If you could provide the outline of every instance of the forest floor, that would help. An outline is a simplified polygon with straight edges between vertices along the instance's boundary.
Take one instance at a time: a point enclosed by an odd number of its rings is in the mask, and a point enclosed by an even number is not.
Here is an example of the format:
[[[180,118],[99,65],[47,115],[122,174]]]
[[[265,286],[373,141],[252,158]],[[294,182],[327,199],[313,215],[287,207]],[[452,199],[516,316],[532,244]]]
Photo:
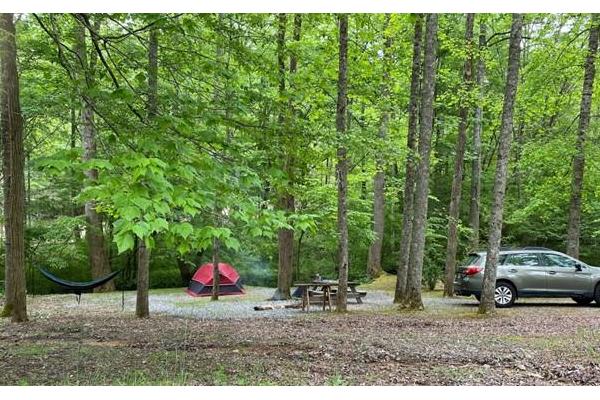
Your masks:
[[[476,315],[477,303],[473,298],[443,299],[439,291],[424,293],[425,312],[400,312],[391,303],[393,277],[387,276],[360,288],[369,291],[364,305],[352,305],[347,315],[317,311],[306,313],[296,309],[253,311],[253,305],[264,304],[272,289],[249,287],[245,296],[224,297],[217,304],[205,298],[191,298],[180,289],[151,290],[151,319],[139,320],[133,317],[135,292],[125,292],[125,308],[121,310],[121,293],[83,295],[80,306],[70,294],[29,297],[30,323],[15,325],[0,319],[0,385],[361,385],[365,384],[386,385],[523,385],[600,384],[600,306],[580,307],[570,300],[521,299],[513,309],[501,309],[491,318]]]

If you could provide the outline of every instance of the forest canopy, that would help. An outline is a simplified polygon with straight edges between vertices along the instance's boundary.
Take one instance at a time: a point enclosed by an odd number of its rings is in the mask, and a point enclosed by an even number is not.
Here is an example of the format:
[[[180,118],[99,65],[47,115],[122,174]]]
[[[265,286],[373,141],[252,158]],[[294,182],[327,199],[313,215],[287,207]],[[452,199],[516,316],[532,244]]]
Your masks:
[[[135,289],[139,258],[148,255],[150,287],[185,286],[196,266],[212,259],[215,246],[220,249],[219,257],[236,266],[248,284],[283,288],[280,281],[303,281],[317,274],[336,278],[339,266],[338,160],[345,160],[349,279],[364,281],[384,271],[396,273],[401,255],[407,158],[423,159],[408,147],[416,26],[423,30],[418,60],[426,73],[429,18],[408,14],[348,14],[343,126],[340,130],[341,16],[331,14],[21,14],[15,16],[17,58],[23,128],[25,188],[25,258],[28,292],[39,294],[57,290],[35,270],[39,265],[72,280],[86,280],[122,268],[116,287]],[[573,168],[583,153],[580,217],[577,221],[578,256],[587,263],[600,265],[597,247],[600,231],[600,155],[598,151],[600,103],[590,96],[589,126],[583,141],[579,139],[584,69],[595,18],[588,14],[526,14],[523,21],[518,81],[511,132],[514,141],[509,152],[502,246],[543,246],[562,251],[566,249],[573,202]],[[444,281],[452,194],[457,188],[463,195],[455,205],[457,242],[455,259],[461,260],[470,251],[486,248],[491,213],[513,19],[507,14],[479,14],[470,16],[462,14],[438,14],[432,57],[431,142],[422,282],[431,288]],[[424,75],[416,90],[424,91],[428,75]],[[456,158],[464,167],[456,180]],[[281,277],[281,265],[287,266],[290,275]],[[598,92],[598,80],[591,80],[594,95]],[[462,132],[463,150],[456,146]]]

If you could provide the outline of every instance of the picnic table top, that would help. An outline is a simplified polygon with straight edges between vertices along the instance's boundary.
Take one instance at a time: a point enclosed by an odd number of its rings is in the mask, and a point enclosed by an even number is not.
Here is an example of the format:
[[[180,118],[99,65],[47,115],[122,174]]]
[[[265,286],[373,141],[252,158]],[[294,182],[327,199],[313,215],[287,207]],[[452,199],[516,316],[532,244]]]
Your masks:
[[[340,285],[338,281],[328,280],[325,280],[321,281],[314,281],[310,283],[297,283],[293,285],[297,287],[324,286],[336,286]],[[346,284],[349,286],[357,286],[360,284],[357,282],[351,281]]]

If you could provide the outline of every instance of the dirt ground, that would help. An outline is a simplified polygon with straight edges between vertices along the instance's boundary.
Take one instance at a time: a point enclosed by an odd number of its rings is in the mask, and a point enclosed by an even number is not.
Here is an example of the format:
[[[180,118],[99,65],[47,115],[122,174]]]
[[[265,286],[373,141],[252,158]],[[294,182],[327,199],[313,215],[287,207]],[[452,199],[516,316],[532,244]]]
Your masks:
[[[523,300],[510,310],[499,310],[495,317],[476,316],[477,302],[469,298],[443,299],[438,291],[425,294],[426,311],[420,312],[400,312],[387,302],[391,294],[385,284],[378,283],[365,287],[369,292],[365,306],[353,306],[347,315],[316,311],[304,313],[299,310],[252,311],[252,306],[263,302],[268,289],[250,288],[245,296],[225,298],[216,306],[205,299],[191,299],[180,290],[152,291],[153,316],[146,320],[135,320],[132,310],[134,293],[128,291],[123,312],[120,293],[85,295],[79,306],[70,295],[39,296],[29,299],[30,322],[18,325],[0,319],[0,385],[360,385],[600,385],[600,306],[580,307],[570,300]],[[181,314],[181,309],[197,310]]]

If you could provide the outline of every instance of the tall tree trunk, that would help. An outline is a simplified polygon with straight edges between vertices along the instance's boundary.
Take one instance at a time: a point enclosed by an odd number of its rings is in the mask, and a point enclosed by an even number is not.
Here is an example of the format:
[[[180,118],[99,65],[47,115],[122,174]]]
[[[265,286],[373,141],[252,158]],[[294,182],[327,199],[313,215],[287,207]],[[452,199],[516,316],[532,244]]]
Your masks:
[[[292,282],[294,233],[292,229],[279,229],[278,234],[278,281],[277,288],[271,299],[276,300],[286,300],[291,298],[290,289]],[[279,119],[279,125],[282,142],[281,147],[283,151],[281,157],[284,162],[283,169],[287,177],[288,182],[279,195],[279,207],[287,214],[293,213],[295,209],[295,200],[292,193],[293,177],[293,149],[286,135],[290,135],[288,120],[281,109]],[[286,14],[279,14],[277,44],[279,79],[279,94],[282,102],[285,97],[285,40],[287,20]],[[294,41],[300,41],[301,14],[296,14],[294,18]],[[297,56],[293,53],[290,57],[290,74],[295,74],[297,67]]]
[[[149,280],[150,258],[151,249],[147,247],[144,239],[140,238],[137,242],[137,285],[136,316],[139,318],[145,318],[149,316],[149,288],[150,284]],[[158,97],[158,31],[155,27],[151,27],[149,34],[148,64],[147,116],[150,122],[157,114],[158,104],[157,95]]]
[[[149,301],[148,297],[149,279],[149,267],[148,269],[150,253],[146,246],[145,241],[142,239],[138,241],[137,253],[138,251],[137,260],[138,258],[137,281],[136,312],[136,317],[141,318],[145,318],[149,317]]]
[[[523,21],[523,14],[513,14],[509,48],[508,64],[500,133],[493,196],[493,203],[491,213],[489,232],[489,239],[483,283],[483,287],[479,313],[484,314],[493,313],[495,309],[495,301],[494,297],[496,281],[496,274],[502,231],[504,198],[507,178],[507,171],[512,135],[514,105],[517,91],[519,70]]]
[[[369,277],[374,278],[379,276],[382,271],[381,261],[382,257],[382,249],[385,224],[385,160],[383,157],[383,152],[379,151],[376,157],[376,171],[373,181],[374,191],[373,214],[373,231],[375,235],[375,239],[369,249],[367,267],[367,273]],[[392,40],[388,34],[384,43],[382,87],[381,92],[382,112],[378,136],[379,141],[383,148],[385,144],[387,135],[390,112],[389,105],[390,85],[389,81],[390,77],[389,68],[391,54],[390,51]],[[387,31],[390,20],[390,14],[386,14],[386,18],[383,31]]]
[[[483,109],[485,70],[485,63],[483,54],[486,44],[486,26],[484,22],[480,22],[479,47],[478,46],[479,54],[476,72],[476,84],[479,89],[479,93],[477,105],[475,111],[473,131],[473,155],[471,181],[471,192],[469,216],[469,225],[472,231],[471,244],[471,249],[476,249],[479,245],[480,215],[481,179],[481,157],[482,139]]]
[[[419,106],[421,71],[421,54],[423,27],[423,16],[420,14],[415,15],[411,79],[410,96],[408,114],[407,153],[405,172],[405,183],[403,197],[403,205],[402,228],[400,243],[400,250],[395,293],[394,299],[394,303],[401,304],[406,301],[407,285],[407,277],[410,255],[410,249],[412,233],[413,212],[415,183],[415,155],[417,151],[418,122],[419,118]]]
[[[410,309],[422,309],[423,305],[421,296],[422,282],[422,271],[424,258],[425,236],[426,231],[429,187],[429,164],[433,123],[433,106],[436,77],[436,58],[438,18],[437,14],[428,14],[426,20],[425,46],[423,72],[423,82],[421,108],[420,129],[418,142],[419,156],[419,161],[416,173],[416,182],[414,198],[414,215],[413,219],[409,269],[407,279],[407,299],[406,306]]]
[[[215,301],[219,300],[220,283],[219,262],[219,257],[220,243],[218,238],[213,238],[212,255],[212,260],[213,270],[212,274],[213,278],[213,283],[211,297],[211,301]]]
[[[89,61],[87,55],[85,27],[78,21],[76,28],[76,51],[81,70],[80,76],[81,104],[81,129],[83,152],[82,161],[88,161],[95,158],[97,152],[96,141],[97,134],[94,119],[94,106],[93,99],[88,95],[89,91],[94,85],[94,71],[96,60],[96,53],[92,51]],[[110,272],[110,268],[107,257],[105,248],[102,217],[96,210],[95,201],[86,201],[84,209],[86,220],[86,234],[92,278],[96,279],[105,275]],[[114,281],[110,281],[93,290],[98,292],[114,291]],[[96,181],[98,177],[98,169],[90,169],[85,171],[85,175],[89,181]]]
[[[278,234],[278,286],[272,298],[274,300],[286,300],[291,298],[290,289],[292,284],[293,266],[293,255],[294,233],[292,229],[279,229]],[[286,213],[290,213],[294,211],[294,196],[290,194],[283,194],[280,199],[280,205],[281,209],[286,211]]]
[[[458,243],[458,225],[460,217],[460,206],[462,187],[464,158],[467,138],[467,131],[469,115],[469,111],[472,103],[470,99],[471,88],[472,84],[473,52],[472,40],[473,36],[474,14],[469,13],[466,17],[465,44],[467,51],[463,72],[463,86],[466,93],[461,100],[459,115],[460,120],[457,141],[450,203],[449,208],[448,231],[448,237],[445,268],[446,276],[444,288],[444,296],[452,297],[454,294],[454,279],[456,264],[456,258]]]
[[[6,301],[2,315],[8,317],[10,314],[12,322],[24,322],[28,320],[26,298],[25,252],[24,244],[25,190],[24,164],[23,121],[20,107],[19,90],[19,79],[17,67],[17,54],[15,26],[12,13],[2,13],[0,17],[0,23],[1,101],[1,120],[3,152],[5,238],[5,291]]]
[[[338,135],[337,162],[338,216],[339,251],[338,274],[339,285],[336,299],[338,312],[346,312],[347,308],[347,289],[349,261],[347,213],[347,177],[348,171],[346,141],[347,93],[347,64],[348,42],[348,14],[339,14],[339,59],[338,82],[338,91],[336,115],[336,128]]]
[[[595,73],[595,62],[598,46],[598,42],[600,21],[599,14],[593,14],[592,19],[592,24],[589,37],[588,50],[584,68],[584,77],[580,110],[580,114],[576,146],[576,153],[573,162],[572,187],[570,203],[568,226],[567,247],[567,254],[575,258],[579,258],[580,221],[581,217],[581,201],[583,184],[585,157],[585,142],[590,120],[590,113]]]

